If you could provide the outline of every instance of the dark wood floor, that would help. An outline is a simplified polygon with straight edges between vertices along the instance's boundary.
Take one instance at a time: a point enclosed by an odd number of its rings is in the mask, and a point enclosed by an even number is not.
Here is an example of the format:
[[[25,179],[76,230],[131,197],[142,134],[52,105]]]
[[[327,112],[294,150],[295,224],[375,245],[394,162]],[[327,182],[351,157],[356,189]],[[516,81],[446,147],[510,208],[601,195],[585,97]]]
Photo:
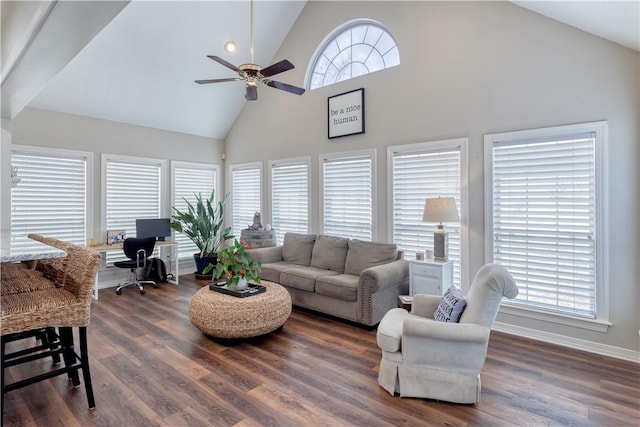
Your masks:
[[[232,343],[215,341],[204,336],[190,324],[187,313],[190,298],[201,285],[186,274],[178,287],[165,284],[158,289],[148,288],[145,296],[128,287],[120,297],[111,290],[103,290],[93,306],[89,337],[90,358],[97,408],[89,412],[83,387],[71,389],[63,376],[8,393],[5,397],[4,420],[6,426],[296,426],[561,426],[638,426],[640,422],[640,365],[540,343],[494,332],[491,337],[486,365],[482,373],[483,386],[481,404],[459,405],[420,399],[393,397],[377,385],[376,379],[380,354],[375,342],[375,332],[308,312],[295,309],[282,331],[255,339]],[[8,369],[8,379],[20,376],[22,367]]]

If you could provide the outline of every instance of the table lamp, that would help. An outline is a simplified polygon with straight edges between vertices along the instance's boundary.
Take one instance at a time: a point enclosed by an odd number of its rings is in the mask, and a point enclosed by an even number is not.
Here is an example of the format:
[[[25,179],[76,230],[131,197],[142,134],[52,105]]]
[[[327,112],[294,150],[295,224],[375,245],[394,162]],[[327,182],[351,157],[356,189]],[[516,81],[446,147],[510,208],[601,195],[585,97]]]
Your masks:
[[[447,233],[444,229],[442,222],[459,222],[459,217],[454,197],[440,197],[436,198],[426,198],[422,222],[434,222],[438,223],[437,228],[434,232],[434,259],[444,261],[448,260],[448,240]]]

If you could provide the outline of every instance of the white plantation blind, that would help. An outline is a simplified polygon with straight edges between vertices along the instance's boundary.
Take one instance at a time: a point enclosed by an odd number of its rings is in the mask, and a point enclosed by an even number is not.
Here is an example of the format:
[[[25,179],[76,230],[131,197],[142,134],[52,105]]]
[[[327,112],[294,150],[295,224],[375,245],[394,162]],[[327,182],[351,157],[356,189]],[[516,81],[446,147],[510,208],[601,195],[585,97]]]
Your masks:
[[[241,230],[252,224],[255,212],[261,212],[261,167],[238,167],[232,169],[232,196],[233,200],[232,225],[232,232],[236,239],[240,241]]]
[[[126,237],[136,237],[136,218],[159,218],[161,213],[161,174],[162,168],[161,163],[153,160],[146,161],[131,161],[107,158],[106,163],[106,230],[126,230]],[[107,253],[107,263],[127,258],[123,254]]]
[[[274,163],[271,168],[272,198],[271,204],[272,208],[272,226],[275,231],[277,243],[282,244],[286,232],[309,233],[308,191],[309,175],[309,164],[305,161],[298,162]]]
[[[210,195],[213,190],[217,188],[217,168],[213,166],[200,166],[176,165],[173,169],[173,192],[174,198],[173,205],[182,212],[187,212],[187,200],[195,208],[196,201],[195,195],[199,193],[205,201]],[[179,258],[189,258],[199,251],[197,247],[188,236],[182,233],[174,232],[174,239],[178,244],[178,254]],[[215,197],[216,204],[220,199],[221,195],[216,192]],[[176,212],[172,208],[171,215]]]
[[[373,191],[372,186],[373,158],[370,154],[352,156],[323,158],[323,234],[358,239],[368,241],[372,240],[372,224],[373,216],[372,195]]]
[[[84,246],[87,240],[87,156],[82,154],[39,154],[21,151],[12,151],[11,165],[18,168],[18,175],[21,179],[18,185],[11,190],[11,235],[16,237],[34,233],[40,234]],[[24,247],[25,253],[32,247]]]
[[[426,249],[433,249],[433,234],[438,224],[421,222],[426,198],[445,197],[455,197],[459,214],[461,210],[461,190],[461,156],[460,147],[450,149],[436,150],[421,149],[415,150],[408,149],[392,153],[393,180],[392,184],[393,196],[393,240],[400,249],[405,251],[405,259],[415,259],[416,252],[422,252]],[[448,233],[448,258],[454,262],[454,283],[459,289],[461,285],[461,240],[459,223],[448,223],[443,226]]]
[[[507,267],[517,282],[520,290],[516,301],[529,305],[593,319],[596,313],[596,195],[595,156],[595,133],[589,133],[552,139],[503,142],[493,142],[493,170],[492,187],[493,257],[495,261]]]

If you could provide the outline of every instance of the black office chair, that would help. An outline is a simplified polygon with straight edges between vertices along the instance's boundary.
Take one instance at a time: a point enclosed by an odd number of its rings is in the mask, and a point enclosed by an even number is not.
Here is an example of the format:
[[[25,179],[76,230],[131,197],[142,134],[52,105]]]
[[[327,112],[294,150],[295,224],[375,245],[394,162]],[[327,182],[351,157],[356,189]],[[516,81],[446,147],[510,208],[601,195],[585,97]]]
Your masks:
[[[146,280],[139,280],[137,271],[140,267],[144,272],[148,258],[152,253],[155,246],[155,237],[148,238],[128,238],[123,241],[123,248],[124,254],[131,260],[114,262],[114,266],[121,268],[129,268],[131,271],[131,277],[130,281],[118,286],[116,290],[116,294],[120,295],[124,287],[131,285],[136,285],[141,295],[145,293],[143,284],[150,284],[157,288],[158,286],[154,281]]]

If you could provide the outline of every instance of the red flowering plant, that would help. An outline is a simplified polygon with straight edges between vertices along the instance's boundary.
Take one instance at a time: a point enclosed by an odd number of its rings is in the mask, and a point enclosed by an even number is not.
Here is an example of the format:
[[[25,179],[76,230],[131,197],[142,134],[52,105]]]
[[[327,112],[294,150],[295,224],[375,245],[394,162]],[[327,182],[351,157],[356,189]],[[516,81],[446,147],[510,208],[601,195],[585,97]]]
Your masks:
[[[249,255],[246,250],[248,246],[246,242],[235,240],[233,244],[222,249],[218,252],[218,261],[216,265],[210,264],[203,270],[204,275],[215,268],[215,271],[213,275],[215,279],[221,278],[225,278],[227,286],[237,286],[241,278],[245,278],[247,282],[256,284],[260,283],[259,272],[261,267],[261,263],[252,259]]]

